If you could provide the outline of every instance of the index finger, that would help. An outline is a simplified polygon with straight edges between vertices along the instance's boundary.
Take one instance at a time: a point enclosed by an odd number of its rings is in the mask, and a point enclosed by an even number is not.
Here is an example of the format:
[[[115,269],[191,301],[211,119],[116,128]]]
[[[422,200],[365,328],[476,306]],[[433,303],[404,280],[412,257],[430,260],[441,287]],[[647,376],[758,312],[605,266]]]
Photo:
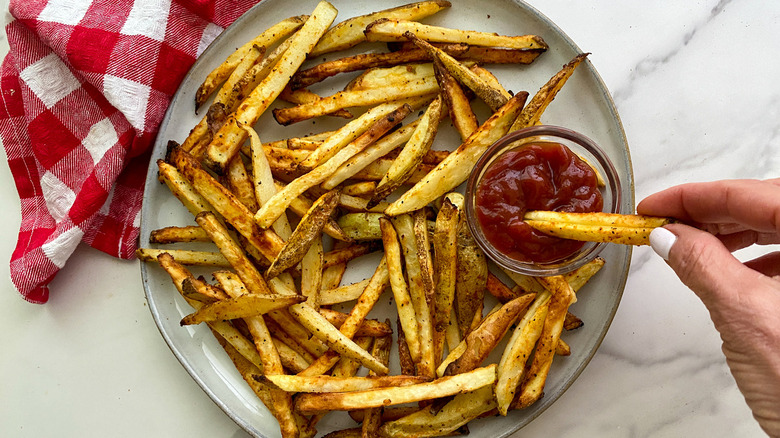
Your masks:
[[[702,183],[692,183],[676,186],[649,196],[637,205],[637,213],[655,216],[673,217],[681,220],[702,223],[737,223],[755,231],[780,233],[780,179],[762,180],[726,180]]]

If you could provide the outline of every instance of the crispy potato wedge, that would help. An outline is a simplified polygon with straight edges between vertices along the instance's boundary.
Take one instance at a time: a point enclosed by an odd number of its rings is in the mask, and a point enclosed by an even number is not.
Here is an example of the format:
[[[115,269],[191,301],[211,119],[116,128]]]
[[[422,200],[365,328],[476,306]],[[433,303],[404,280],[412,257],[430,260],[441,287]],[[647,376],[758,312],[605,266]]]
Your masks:
[[[415,34],[419,38],[428,42],[451,43],[464,43],[479,46],[500,47],[518,49],[548,49],[547,45],[541,37],[536,35],[504,36],[493,33],[456,29],[430,25],[401,19],[381,19],[375,21],[368,26],[365,31],[366,38],[370,41],[402,41],[406,38],[405,33]]]
[[[496,377],[495,371],[496,364],[491,365],[458,375],[440,378],[430,382],[417,384],[401,387],[376,389],[372,390],[343,393],[326,393],[318,394],[308,393],[299,395],[296,401],[296,409],[303,414],[325,411],[362,409],[415,402],[469,392],[492,384]]]
[[[434,268],[437,275],[433,313],[434,341],[435,357],[437,361],[441,360],[443,349],[443,345],[453,309],[453,303],[455,295],[457,268],[457,233],[460,216],[460,211],[449,199],[445,199],[437,216],[435,230],[433,236],[434,260]]]
[[[509,127],[521,110],[527,96],[519,92],[485,122],[461,145],[422,179],[385,210],[386,215],[394,216],[423,208],[429,203],[453,189],[466,180],[476,162],[484,151],[493,143],[508,132]]]
[[[184,317],[181,322],[182,326],[202,323],[207,322],[229,320],[257,316],[282,308],[305,301],[307,299],[303,296],[251,295],[244,295],[205,305],[193,313]]]
[[[317,234],[308,250],[301,261],[301,294],[306,297],[309,305],[318,310],[321,303],[320,295],[321,291],[324,257],[324,252],[321,232]]]
[[[327,53],[346,49],[354,46],[366,40],[363,30],[374,21],[384,18],[393,18],[409,20],[418,20],[430,16],[452,5],[447,1],[422,1],[363,15],[350,18],[336,25],[323,36],[311,52],[310,56],[312,57]]]
[[[162,244],[188,242],[207,242],[211,240],[206,233],[198,226],[184,226],[180,227],[176,226],[171,226],[155,230],[150,231],[149,243],[161,243]]]
[[[331,216],[337,207],[340,193],[337,189],[326,193],[317,200],[303,217],[294,231],[270,266],[266,273],[266,278],[273,278],[300,262],[305,256],[315,240],[319,239],[326,222]],[[322,251],[319,256],[322,257]]]
[[[585,241],[616,243],[630,245],[649,245],[649,234],[655,228],[671,223],[672,219],[634,215],[625,215],[605,213],[573,213],[532,211],[526,213],[524,220],[532,227],[547,234],[562,238]]]
[[[457,260],[454,308],[457,318],[457,325],[462,336],[467,336],[476,315],[481,314],[487,282],[488,270],[487,258],[477,244],[472,235],[464,215],[462,215],[457,232]]]

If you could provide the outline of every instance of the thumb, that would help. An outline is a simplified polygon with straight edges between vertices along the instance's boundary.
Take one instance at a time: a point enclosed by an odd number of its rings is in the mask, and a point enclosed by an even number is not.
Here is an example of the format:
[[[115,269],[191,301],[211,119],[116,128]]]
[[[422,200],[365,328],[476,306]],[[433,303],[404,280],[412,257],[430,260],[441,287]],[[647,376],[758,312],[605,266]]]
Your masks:
[[[695,292],[709,308],[714,304],[727,302],[734,298],[735,292],[756,282],[760,274],[746,267],[732,255],[719,239],[711,234],[689,226],[680,224],[673,224],[653,230],[650,236],[650,242],[653,249],[666,260],[684,284]]]

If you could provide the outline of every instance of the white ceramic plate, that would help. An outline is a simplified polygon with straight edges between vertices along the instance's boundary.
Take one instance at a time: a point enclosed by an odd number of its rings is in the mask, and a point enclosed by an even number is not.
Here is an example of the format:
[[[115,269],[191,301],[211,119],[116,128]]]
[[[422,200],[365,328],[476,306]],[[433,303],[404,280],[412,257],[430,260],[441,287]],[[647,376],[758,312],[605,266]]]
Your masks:
[[[179,327],[179,320],[191,311],[174,289],[167,274],[155,266],[141,264],[141,270],[149,307],[163,337],[184,367],[209,396],[239,425],[254,437],[279,437],[279,429],[275,420],[255,397],[206,327]],[[483,419],[470,423],[471,436],[497,438],[507,436],[530,422],[557,399],[583,370],[602,341],[619,303],[628,271],[631,248],[617,245],[607,247],[601,255],[608,261],[605,267],[579,294],[579,300],[572,309],[586,324],[580,329],[563,335],[572,348],[572,356],[555,359],[542,400],[524,410],[511,412],[509,416]],[[509,90],[526,90],[532,95],[564,64],[581,51],[555,24],[525,3],[509,0],[454,1],[452,7],[424,21],[430,23],[465,29],[492,31],[507,35],[531,33],[541,35],[551,48],[529,66],[488,66]],[[588,62],[581,65],[545,113],[543,122],[567,127],[578,131],[595,140],[606,152],[617,168],[622,184],[623,194],[621,212],[632,212],[634,203],[633,179],[628,148],[620,121],[608,91],[592,65]],[[290,16],[311,13],[317,0],[263,0],[220,35],[195,64],[181,85],[165,117],[154,149],[152,163],[163,157],[168,140],[182,141],[201,116],[193,113],[194,92],[204,77],[236,48],[272,24]],[[141,244],[146,247],[150,231],[164,226],[193,224],[192,217],[156,178],[157,165],[151,164],[147,178],[141,225]],[[268,110],[256,125],[262,139],[268,141],[338,128],[343,121],[339,119],[306,121],[287,128],[278,127]],[[360,2],[332,0],[339,11],[337,21],[406,2],[368,0]],[[368,257],[349,267],[345,282],[361,280],[373,272],[375,261]],[[319,424],[320,434],[355,425],[345,414],[331,414]],[[313,90],[325,94],[331,93],[343,86],[348,78],[332,78]],[[451,132],[438,137],[434,148],[451,149],[460,144],[457,135]],[[394,312],[388,298],[371,316],[384,318],[383,312]]]

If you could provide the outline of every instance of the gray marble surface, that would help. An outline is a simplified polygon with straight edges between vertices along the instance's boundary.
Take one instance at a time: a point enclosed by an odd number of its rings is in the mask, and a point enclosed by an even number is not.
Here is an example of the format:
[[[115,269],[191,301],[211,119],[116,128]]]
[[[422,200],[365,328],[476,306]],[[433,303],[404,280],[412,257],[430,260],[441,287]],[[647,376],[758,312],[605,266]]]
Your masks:
[[[536,0],[528,2],[558,24],[582,49],[593,53],[590,58],[612,93],[624,125],[632,155],[638,200],[653,192],[678,183],[729,178],[766,178],[780,175],[780,82],[778,78],[780,3],[739,1],[643,2]],[[0,323],[0,398],[0,435],[26,437],[53,436],[193,436],[242,437],[246,436],[193,382],[162,341],[145,304],[137,262],[119,262],[87,247],[80,247],[52,284],[51,301],[43,307],[22,302],[9,280],[7,262],[1,264]],[[764,437],[733,381],[720,350],[720,341],[703,306],[648,247],[634,250],[628,283],[618,313],[598,353],[573,386],[547,411],[514,437]],[[0,199],[4,212],[0,251],[7,261],[14,247],[19,223],[18,198],[7,165],[0,166]],[[757,251],[747,249],[739,257],[751,258]],[[7,9],[8,0],[0,0],[0,8]]]

